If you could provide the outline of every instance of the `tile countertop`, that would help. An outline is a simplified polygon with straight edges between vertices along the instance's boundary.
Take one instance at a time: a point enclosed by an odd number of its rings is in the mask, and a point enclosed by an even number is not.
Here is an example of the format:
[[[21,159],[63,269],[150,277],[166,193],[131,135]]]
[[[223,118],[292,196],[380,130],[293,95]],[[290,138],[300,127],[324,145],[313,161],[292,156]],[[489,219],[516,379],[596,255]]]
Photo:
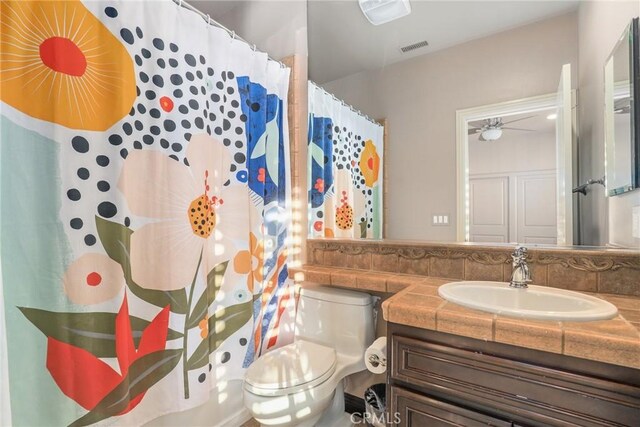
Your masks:
[[[350,269],[340,269],[310,265],[291,269],[290,276],[297,282],[308,282],[379,293],[393,294],[382,303],[384,320],[390,322],[484,340],[502,343],[640,369],[640,298],[607,294],[589,294],[607,300],[619,309],[618,317],[610,320],[586,322],[569,322],[529,320],[503,316],[467,308],[447,301],[438,296],[438,286],[453,281],[449,279]]]

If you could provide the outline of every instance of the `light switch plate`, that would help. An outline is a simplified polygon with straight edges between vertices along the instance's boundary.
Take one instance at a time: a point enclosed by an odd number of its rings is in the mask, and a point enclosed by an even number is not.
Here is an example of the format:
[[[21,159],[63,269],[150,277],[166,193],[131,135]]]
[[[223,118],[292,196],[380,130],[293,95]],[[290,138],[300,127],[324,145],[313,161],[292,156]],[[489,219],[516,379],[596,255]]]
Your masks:
[[[437,213],[439,214],[433,214],[432,217],[432,225],[435,226],[448,226],[449,224],[450,216],[447,214],[443,214]]]

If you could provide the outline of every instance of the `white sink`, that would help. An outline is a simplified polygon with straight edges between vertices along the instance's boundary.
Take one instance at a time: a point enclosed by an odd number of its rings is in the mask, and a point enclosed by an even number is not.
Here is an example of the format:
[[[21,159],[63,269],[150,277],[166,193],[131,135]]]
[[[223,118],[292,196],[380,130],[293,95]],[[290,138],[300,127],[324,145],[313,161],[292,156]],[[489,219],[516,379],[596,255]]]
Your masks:
[[[477,281],[465,281],[448,283],[439,287],[438,292],[441,297],[454,303],[471,308],[507,316],[545,320],[572,321],[588,321],[610,319],[616,316],[617,308],[607,301],[577,292],[547,287],[535,286],[519,289],[509,287],[509,283]]]

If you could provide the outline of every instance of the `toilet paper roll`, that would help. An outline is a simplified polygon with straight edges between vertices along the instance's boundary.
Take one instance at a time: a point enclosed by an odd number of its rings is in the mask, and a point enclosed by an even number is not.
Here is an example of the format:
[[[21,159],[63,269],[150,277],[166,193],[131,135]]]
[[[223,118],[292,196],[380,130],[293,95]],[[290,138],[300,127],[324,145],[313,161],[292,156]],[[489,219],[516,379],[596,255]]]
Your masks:
[[[380,337],[373,342],[371,346],[369,346],[365,352],[364,359],[367,370],[375,374],[381,374],[386,371],[387,363],[387,357],[386,353],[387,345],[387,341],[386,337]]]

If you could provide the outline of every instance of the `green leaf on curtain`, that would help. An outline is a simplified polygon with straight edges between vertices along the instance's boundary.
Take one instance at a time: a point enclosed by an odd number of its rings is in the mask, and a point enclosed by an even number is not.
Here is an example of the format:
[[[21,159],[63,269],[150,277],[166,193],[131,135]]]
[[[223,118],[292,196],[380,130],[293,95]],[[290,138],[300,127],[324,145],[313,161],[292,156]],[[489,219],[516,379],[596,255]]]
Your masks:
[[[278,167],[279,161],[280,139],[278,123],[276,114],[273,120],[267,123],[265,131],[263,135],[265,139],[266,161],[267,170],[273,182],[278,183]]]
[[[251,159],[254,159],[264,155],[265,153],[265,145],[264,136],[266,133],[266,131],[256,144],[250,156]]]
[[[224,341],[236,332],[252,318],[253,312],[253,300],[247,302],[227,307],[220,307],[208,320],[208,339],[203,339],[202,341],[188,360],[187,365],[189,370],[192,370],[204,367],[209,363],[209,354],[214,352]]]
[[[191,313],[186,327],[189,329],[193,328],[199,324],[200,320],[203,320],[208,311],[208,307],[215,301],[218,292],[222,285],[229,261],[225,261],[214,267],[207,275],[207,287],[198,300]]]
[[[120,264],[123,270],[126,283],[133,294],[145,301],[159,307],[164,307],[169,305],[172,312],[179,314],[186,314],[188,309],[187,305],[187,297],[185,289],[181,289],[170,291],[165,291],[143,288],[135,283],[132,278],[130,260],[130,241],[133,231],[125,226],[96,216],[96,226],[99,237],[102,244],[109,257]]]
[[[311,152],[312,159],[319,165],[323,167],[324,165],[324,153],[321,147],[316,144],[313,143],[309,144],[309,145]]]
[[[279,133],[279,129],[276,115],[273,120],[269,121],[266,125],[266,129],[257,142],[250,156],[251,160],[266,154],[265,158],[266,168],[273,182],[278,182],[279,146],[280,146]]]
[[[143,356],[132,363],[126,376],[121,383],[108,394],[89,412],[72,423],[69,427],[74,427],[90,425],[120,413],[125,410],[132,400],[149,389],[173,370],[181,359],[182,349],[173,349],[154,352]]]
[[[41,332],[47,336],[83,349],[88,351],[99,358],[116,357],[115,344],[115,333],[116,313],[99,312],[95,313],[61,313],[23,307],[18,307],[28,320],[32,322]],[[132,330],[134,342],[137,348],[143,332],[150,322],[134,316],[130,316]],[[168,341],[181,338],[182,334],[173,330],[169,329],[167,339]]]
[[[360,229],[360,238],[366,238],[367,236],[367,219],[363,220],[359,223]]]

